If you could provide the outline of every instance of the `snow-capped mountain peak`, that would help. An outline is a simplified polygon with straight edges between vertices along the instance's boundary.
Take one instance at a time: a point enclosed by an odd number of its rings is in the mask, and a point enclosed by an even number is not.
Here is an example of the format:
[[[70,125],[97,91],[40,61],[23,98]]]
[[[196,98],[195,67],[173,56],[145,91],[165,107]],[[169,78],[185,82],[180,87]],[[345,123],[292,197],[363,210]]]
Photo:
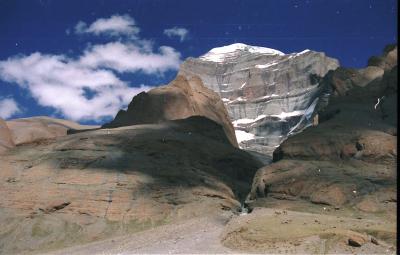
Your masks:
[[[274,49],[263,47],[247,45],[242,43],[235,43],[230,45],[214,48],[205,54],[200,57],[200,59],[208,61],[217,62],[222,62],[228,59],[234,58],[239,56],[243,53],[256,53],[264,55],[286,55],[282,52]]]
[[[314,123],[312,114],[319,99],[325,100],[324,86],[317,84],[318,80],[310,77],[324,77],[329,70],[335,70],[339,65],[338,60],[327,57],[324,53],[307,50],[285,54],[279,51],[263,47],[252,46],[240,43],[215,48],[199,58],[189,58],[182,63],[179,74],[188,77],[198,76],[206,86],[219,94],[228,112],[235,129],[237,139],[240,147],[246,149],[266,154],[271,154],[281,142],[291,135]]]

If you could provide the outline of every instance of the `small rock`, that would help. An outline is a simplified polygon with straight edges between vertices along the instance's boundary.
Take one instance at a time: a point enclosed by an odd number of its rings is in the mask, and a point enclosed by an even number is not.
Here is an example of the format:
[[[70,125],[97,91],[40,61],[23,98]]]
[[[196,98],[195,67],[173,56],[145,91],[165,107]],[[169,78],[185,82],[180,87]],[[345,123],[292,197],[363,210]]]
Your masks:
[[[365,198],[367,199],[365,199],[356,205],[357,209],[358,209],[365,212],[375,212],[379,211],[379,204],[375,201],[371,199]]]
[[[351,235],[353,236],[349,237],[348,241],[348,245],[355,247],[360,247],[368,241],[362,236],[356,235]]]
[[[379,244],[378,240],[373,237],[371,237],[371,243],[376,244],[374,245],[379,245]]]
[[[348,243],[350,246],[357,247],[361,247],[361,245],[358,241],[351,238],[349,240],[348,238]]]

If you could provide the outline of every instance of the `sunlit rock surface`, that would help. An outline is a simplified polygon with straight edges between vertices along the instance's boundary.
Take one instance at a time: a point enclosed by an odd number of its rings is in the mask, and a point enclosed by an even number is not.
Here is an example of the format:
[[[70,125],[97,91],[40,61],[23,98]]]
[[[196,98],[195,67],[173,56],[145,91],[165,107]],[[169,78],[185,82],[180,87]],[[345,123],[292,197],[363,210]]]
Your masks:
[[[14,147],[14,143],[12,139],[11,133],[6,123],[3,119],[0,118],[0,153],[4,152],[5,151],[10,148]]]
[[[134,97],[126,110],[120,110],[113,121],[104,125],[103,128],[113,128],[117,127],[141,124],[150,124],[163,122],[169,120],[174,120],[187,118],[191,116],[203,116],[216,122],[221,125],[232,145],[238,146],[235,136],[235,131],[223,103],[218,95],[213,91],[207,88],[198,77],[192,77],[188,80],[183,76],[177,76],[170,84],[158,87],[146,92],[142,92]]]
[[[291,133],[296,133],[312,123],[314,109],[319,102],[327,98],[323,87],[319,86],[320,77],[322,77],[330,70],[336,69],[339,65],[338,60],[328,57],[323,53],[306,50],[299,53],[285,54],[279,51],[267,48],[251,46],[239,43],[213,49],[199,58],[188,58],[181,66],[179,74],[189,77],[199,76],[205,85],[218,93],[225,104],[235,128],[237,139],[240,147],[254,151],[269,154]]]

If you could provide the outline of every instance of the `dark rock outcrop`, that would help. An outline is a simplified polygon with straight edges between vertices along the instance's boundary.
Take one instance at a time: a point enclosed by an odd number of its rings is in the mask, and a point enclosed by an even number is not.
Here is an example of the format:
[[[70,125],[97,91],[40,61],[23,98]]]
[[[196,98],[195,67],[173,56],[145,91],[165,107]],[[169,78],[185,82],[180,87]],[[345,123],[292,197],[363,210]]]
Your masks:
[[[169,120],[185,119],[191,116],[204,116],[214,121],[222,126],[231,144],[237,146],[235,133],[227,112],[223,103],[217,94],[204,86],[201,80],[197,77],[193,77],[189,79],[178,75],[175,80],[168,85],[155,88],[147,92],[143,92],[135,96],[129,105],[127,110],[120,110],[113,121],[102,126],[104,128],[111,128],[141,124],[151,124],[160,123]]]

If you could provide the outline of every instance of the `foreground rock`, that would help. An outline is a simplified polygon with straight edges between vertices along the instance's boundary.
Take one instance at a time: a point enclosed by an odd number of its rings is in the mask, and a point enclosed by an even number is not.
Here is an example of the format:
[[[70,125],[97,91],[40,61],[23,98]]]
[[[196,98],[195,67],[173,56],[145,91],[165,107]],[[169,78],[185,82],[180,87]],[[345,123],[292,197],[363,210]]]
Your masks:
[[[240,201],[249,191],[250,184],[256,170],[263,165],[248,154],[233,146],[220,125],[203,117],[192,117],[187,119],[160,123],[90,131],[46,140],[39,143],[23,144],[1,156],[0,189],[2,195],[0,199],[0,241],[1,253],[6,254],[25,252],[42,253],[43,251],[90,242],[142,230],[199,216],[214,215],[230,210],[236,211],[240,206]]]
[[[302,186],[317,190],[319,186],[310,183],[327,180],[332,184],[339,183],[341,192],[348,193],[348,189],[343,189],[347,180],[355,185],[353,190],[359,190],[358,186],[362,186],[366,194],[378,189],[378,187],[396,187],[397,131],[397,113],[392,109],[397,109],[397,67],[393,67],[377,78],[370,80],[368,84],[363,86],[357,86],[349,90],[343,95],[337,94],[333,96],[328,107],[321,109],[319,113],[321,123],[316,127],[310,128],[299,134],[289,138],[274,153],[274,160],[278,162],[260,170],[255,182],[259,184],[259,189],[264,185],[271,190],[274,185],[282,185],[277,181],[273,181],[274,178],[282,179],[286,182],[293,178],[291,188],[295,189],[295,183],[302,182],[298,189]],[[334,79],[331,82],[334,91],[338,81]],[[329,78],[335,77],[337,70],[323,82],[329,82]],[[255,191],[257,185],[254,185],[252,197],[256,196]],[[359,184],[358,181],[370,183]],[[348,199],[338,199],[343,200],[342,205]]]
[[[358,219],[337,211],[333,212],[326,212],[322,210],[316,211],[312,213],[268,208],[257,208],[251,214],[235,218],[228,223],[223,232],[222,237],[222,241],[224,245],[232,249],[247,253],[251,252],[273,254],[393,254],[396,250],[396,225],[392,222],[384,218],[366,218]],[[380,241],[378,245],[377,237]]]
[[[127,110],[120,110],[113,121],[104,125],[103,128],[110,128],[140,124],[159,123],[168,120],[184,119],[193,116],[204,116],[220,124],[223,128],[228,138],[232,145],[237,146],[237,143],[233,127],[223,103],[217,94],[204,86],[201,80],[197,77],[193,77],[189,79],[178,75],[177,78],[168,85],[159,87],[151,90],[147,92],[143,92],[134,97]]]
[[[201,78],[205,85],[219,94],[224,102],[235,128],[238,141],[241,147],[266,154],[270,154],[288,135],[298,132],[313,123],[313,112],[318,102],[325,102],[327,98],[324,88],[320,83],[320,79],[330,70],[336,69],[339,65],[337,60],[326,56],[322,53],[308,50],[298,53],[285,54],[279,51],[271,49],[246,45],[238,43],[223,47],[213,49],[199,58],[188,58],[181,66],[179,74],[188,77],[197,76]]]

